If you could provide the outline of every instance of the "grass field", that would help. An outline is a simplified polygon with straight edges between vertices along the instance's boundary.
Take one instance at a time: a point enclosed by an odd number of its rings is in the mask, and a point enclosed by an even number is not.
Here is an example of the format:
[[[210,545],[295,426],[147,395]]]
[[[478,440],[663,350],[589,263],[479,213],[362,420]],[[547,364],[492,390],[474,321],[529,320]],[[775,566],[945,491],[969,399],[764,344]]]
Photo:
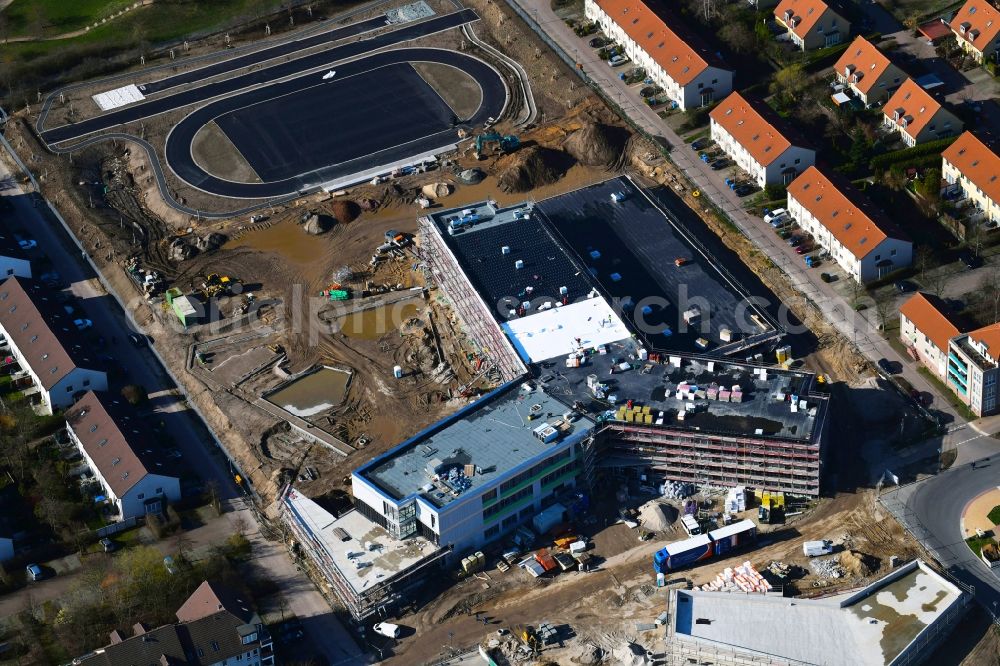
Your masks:
[[[8,36],[50,36],[75,31],[111,15],[132,4],[135,0],[16,0],[2,12]]]
[[[989,513],[987,517],[994,525],[1000,524],[1000,505],[993,508]]]

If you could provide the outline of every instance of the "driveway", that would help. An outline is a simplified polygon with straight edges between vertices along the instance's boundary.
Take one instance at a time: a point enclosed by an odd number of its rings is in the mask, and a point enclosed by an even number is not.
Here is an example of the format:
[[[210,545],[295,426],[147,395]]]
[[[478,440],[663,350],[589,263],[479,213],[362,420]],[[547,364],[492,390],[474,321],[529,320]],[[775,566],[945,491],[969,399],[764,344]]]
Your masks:
[[[617,72],[598,58],[596,50],[589,47],[585,39],[578,38],[566,24],[553,13],[548,0],[508,0],[509,4],[517,7],[528,20],[538,26],[566,53],[573,57],[587,75],[601,87],[610,98],[618,102],[631,119],[671,148],[671,159],[701,191],[727,214],[746,236],[784,272],[793,286],[821,309],[826,320],[856,345],[861,352],[873,362],[885,358],[903,364],[903,374],[917,390],[938,397],[937,390],[884,340],[868,317],[875,319],[875,312],[856,313],[834,288],[820,279],[820,273],[829,268],[807,269],[801,256],[797,255],[759,218],[752,216],[743,209],[741,199],[723,183],[724,173],[712,171],[667,124],[638,98],[636,90],[617,78]],[[935,398],[933,408],[943,413],[945,421],[964,422],[945,398]]]

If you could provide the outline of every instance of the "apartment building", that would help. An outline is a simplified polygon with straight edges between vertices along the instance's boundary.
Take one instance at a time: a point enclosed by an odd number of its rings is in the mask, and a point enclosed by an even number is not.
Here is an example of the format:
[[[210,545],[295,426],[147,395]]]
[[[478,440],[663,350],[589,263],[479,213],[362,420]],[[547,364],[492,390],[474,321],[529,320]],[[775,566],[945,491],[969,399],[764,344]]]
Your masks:
[[[998,48],[1000,44],[1000,12],[985,0],[968,0],[954,16],[949,25],[959,45],[979,62],[990,60],[996,60]]]
[[[811,167],[788,186],[788,211],[802,229],[811,234],[816,243],[823,247],[852,278],[863,284],[883,277],[910,264],[912,260],[912,243],[885,215],[845,179],[828,175],[815,167]]]
[[[815,151],[807,147],[763,101],[751,102],[735,91],[710,112],[711,137],[728,156],[760,187],[770,184],[788,184],[800,173],[815,163]]]
[[[959,335],[962,329],[957,318],[952,315],[947,307],[941,299],[931,294],[919,292],[910,297],[899,309],[900,319],[900,339],[910,354],[944,381],[947,373],[949,347],[951,339]]]
[[[1000,322],[958,336],[950,340],[947,371],[947,384],[969,407],[978,416],[987,416],[1000,412],[1000,404],[998,404],[997,383],[1000,376]]]
[[[89,390],[107,390],[107,376],[96,356],[92,354],[93,346],[82,335],[89,322],[69,312],[53,293],[37,282],[12,276],[0,284],[0,349],[6,344],[7,352],[0,354],[0,359],[9,355],[20,368],[13,376],[17,385],[41,413],[49,414],[72,405],[76,393]]]
[[[662,88],[682,111],[708,105],[732,92],[733,71],[724,67],[720,57],[702,43],[700,39],[683,29],[674,17],[669,18],[671,25],[639,0],[585,0],[585,16],[597,23],[608,37],[621,45],[635,64],[644,68],[649,78]]]
[[[846,86],[854,95],[866,105],[873,105],[881,103],[888,99],[889,95],[897,89],[908,76],[874,45],[863,37],[858,35],[833,67],[837,81]]]
[[[883,108],[883,125],[893,131],[898,132],[903,142],[910,147],[923,143],[955,135],[962,131],[963,123],[930,94],[912,79],[907,79],[888,100]]]
[[[179,622],[151,629],[141,622],[132,627],[133,635],[126,638],[123,631],[116,630],[111,633],[109,645],[72,660],[73,666],[132,666],[149,664],[207,666],[272,666],[275,662],[273,640],[258,614],[236,592],[205,580],[176,613]]]
[[[1000,224],[1000,156],[989,146],[972,132],[966,131],[942,153],[942,178],[948,183],[947,189],[958,190],[957,204],[967,200],[975,209],[971,219],[982,220],[989,228]]]
[[[821,0],[781,0],[774,10],[774,17],[777,23],[785,29],[792,42],[803,51],[817,49],[838,44],[846,40],[850,33],[850,23]]]
[[[139,416],[121,398],[114,398],[107,394],[89,391],[67,411],[67,432],[103,488],[108,501],[116,507],[118,520],[164,512],[167,502],[178,502],[181,498],[179,475],[159,444],[152,439],[143,418]]]

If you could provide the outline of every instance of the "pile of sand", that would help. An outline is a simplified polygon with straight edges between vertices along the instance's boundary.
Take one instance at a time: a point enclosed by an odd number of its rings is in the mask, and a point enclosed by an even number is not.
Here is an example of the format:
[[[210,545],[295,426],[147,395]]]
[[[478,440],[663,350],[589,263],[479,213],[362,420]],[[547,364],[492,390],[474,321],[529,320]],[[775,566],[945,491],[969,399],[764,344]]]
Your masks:
[[[856,577],[866,577],[872,575],[878,568],[878,563],[871,557],[860,552],[848,550],[839,554],[839,565],[850,575]]]
[[[305,232],[312,235],[317,235],[327,232],[332,226],[332,221],[329,217],[316,214],[313,214],[308,216],[303,225]]]
[[[524,192],[556,182],[572,164],[572,159],[568,154],[561,151],[534,145],[522,149],[513,154],[504,156],[498,159],[496,165],[496,174],[499,186],[503,191],[511,193]]]
[[[639,514],[641,523],[644,528],[651,531],[658,532],[664,531],[670,528],[677,519],[678,513],[676,508],[668,504],[664,504],[655,500],[652,500],[642,505],[639,510]]]
[[[424,185],[421,190],[423,196],[433,200],[443,198],[452,193],[452,188],[451,184],[440,182]]]
[[[580,163],[589,166],[612,166],[618,162],[629,138],[629,133],[625,128],[593,122],[586,125],[569,136],[563,144],[563,149]]]

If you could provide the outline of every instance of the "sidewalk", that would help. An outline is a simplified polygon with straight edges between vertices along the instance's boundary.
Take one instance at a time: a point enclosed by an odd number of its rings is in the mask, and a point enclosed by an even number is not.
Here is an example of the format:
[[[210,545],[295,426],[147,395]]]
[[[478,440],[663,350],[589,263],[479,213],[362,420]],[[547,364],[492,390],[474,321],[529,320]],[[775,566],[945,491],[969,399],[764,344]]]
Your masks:
[[[740,198],[722,183],[725,174],[712,171],[667,124],[639,99],[635,87],[630,87],[616,77],[618,71],[599,59],[596,50],[589,47],[585,38],[578,38],[562,19],[556,16],[547,0],[507,0],[517,12],[526,17],[532,28],[543,31],[565,54],[582,66],[582,72],[616,102],[637,125],[671,148],[670,158],[695,186],[728,216],[733,222],[787,277],[791,285],[819,308],[827,321],[849,340],[854,342],[861,353],[875,363],[882,358],[898,362],[903,368],[902,375],[919,391],[939,397],[935,387],[916,371],[916,367],[898,354],[879,333],[863,312],[857,312],[837,293],[832,285],[821,281],[820,273],[828,268],[806,269],[802,258],[783,242],[763,220],[750,215],[742,207]],[[943,397],[934,401],[934,409],[949,415],[955,424],[966,422]]]

